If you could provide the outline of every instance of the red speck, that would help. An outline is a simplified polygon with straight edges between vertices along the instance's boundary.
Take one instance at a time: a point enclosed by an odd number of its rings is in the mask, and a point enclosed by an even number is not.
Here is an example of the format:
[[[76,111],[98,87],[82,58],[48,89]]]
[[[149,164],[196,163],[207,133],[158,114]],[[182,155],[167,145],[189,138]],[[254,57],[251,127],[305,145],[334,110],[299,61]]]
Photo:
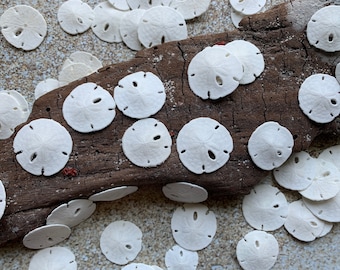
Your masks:
[[[174,137],[175,136],[175,132],[172,130],[169,132],[171,137]]]
[[[226,45],[226,41],[218,41],[220,42],[216,42],[215,45],[222,45],[220,46],[225,45]]]
[[[63,175],[66,176],[70,177],[74,177],[78,175],[78,173],[77,169],[76,169],[72,167],[65,167],[62,171]]]

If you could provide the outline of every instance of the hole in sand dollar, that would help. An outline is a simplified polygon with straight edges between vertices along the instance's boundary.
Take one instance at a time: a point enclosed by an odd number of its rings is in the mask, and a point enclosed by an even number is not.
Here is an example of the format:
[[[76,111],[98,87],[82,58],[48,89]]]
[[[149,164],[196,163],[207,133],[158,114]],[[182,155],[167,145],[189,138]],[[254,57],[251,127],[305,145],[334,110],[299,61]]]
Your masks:
[[[332,99],[330,100],[332,105],[337,105],[337,100],[336,99]]]
[[[96,104],[101,102],[103,100],[101,98],[97,98],[93,100],[93,103]]]
[[[215,154],[210,150],[208,150],[208,154],[210,158],[210,159],[215,160],[216,158]]]
[[[35,152],[31,155],[30,160],[32,163],[37,157],[37,153]]]
[[[215,79],[216,79],[216,83],[221,86],[223,85],[223,79],[219,76],[217,75]]]

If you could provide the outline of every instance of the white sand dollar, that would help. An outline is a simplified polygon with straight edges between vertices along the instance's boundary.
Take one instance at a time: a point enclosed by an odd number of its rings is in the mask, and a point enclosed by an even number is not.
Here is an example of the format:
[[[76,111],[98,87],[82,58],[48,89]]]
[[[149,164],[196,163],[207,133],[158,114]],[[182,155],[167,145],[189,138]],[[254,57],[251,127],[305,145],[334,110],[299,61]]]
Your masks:
[[[46,79],[46,80],[39,82],[35,88],[34,95],[35,93],[35,98],[36,100],[45,94],[56,89],[60,86],[60,84],[58,80],[51,78]]]
[[[103,65],[101,61],[96,57],[90,53],[83,51],[76,51],[72,53],[71,54],[65,61],[62,67],[62,69],[63,69],[70,65],[77,63],[81,63],[85,65],[90,68],[93,73],[102,67],[103,67]]]
[[[232,93],[239,86],[239,82],[243,76],[244,73],[242,64],[237,58],[237,57],[231,54],[222,46],[216,46],[212,47],[208,47],[195,55],[189,64],[187,73],[190,88],[195,94],[203,99],[218,99],[226,96]]]
[[[340,83],[340,61],[336,66],[335,72],[335,76],[338,82]]]
[[[233,149],[233,140],[228,130],[221,124],[215,120],[205,117],[201,117],[192,120],[181,128],[178,134],[177,140],[176,140],[179,157],[184,166],[189,170],[197,174],[210,173],[215,171],[225,165],[228,160]]]
[[[309,242],[314,240],[322,233],[324,226],[324,222],[312,214],[312,212],[307,208],[302,200],[298,200],[289,204],[288,216],[285,222],[284,226],[289,233],[293,236],[301,241]]]
[[[314,74],[305,79],[300,88],[298,93],[298,97],[299,105],[304,114],[314,121],[318,123],[326,123],[330,122],[339,115],[340,111],[340,85],[338,81],[334,77],[327,74]]]
[[[136,186],[119,186],[121,187],[117,187],[110,189],[94,194],[89,197],[89,200],[94,201],[112,201],[120,199],[138,190],[138,187]]]
[[[188,20],[192,19],[201,15],[208,10],[211,0],[203,0],[199,1],[195,0],[172,0],[169,6],[174,9],[181,13],[185,20]]]
[[[69,34],[74,35],[78,34],[83,33],[88,30],[91,26],[94,19],[94,13],[91,7],[86,3],[80,0],[69,0],[61,4],[58,10],[57,17],[59,23],[62,29]]]
[[[332,222],[340,222],[340,192],[338,192],[336,196],[328,200],[320,201],[314,201],[304,198],[303,199],[304,202],[308,209],[317,217],[325,221]]]
[[[66,98],[63,104],[62,110],[63,116],[68,124],[76,131],[86,133],[101,130],[110,125],[116,115],[115,110],[116,105],[113,98],[110,93],[98,85],[92,82],[90,83],[85,83],[78,86],[74,89],[71,92]]]
[[[232,7],[233,8],[237,11],[245,15],[252,15],[259,12],[265,5],[266,4],[266,0],[230,0],[230,3]]]
[[[142,239],[142,233],[140,229],[134,224],[128,221],[116,221],[108,225],[104,230],[101,235],[100,240],[100,247],[102,252],[108,260],[119,265],[123,265],[135,259],[141,249]]]
[[[330,162],[334,165],[340,170],[340,162],[339,164],[340,156],[340,145],[333,145],[335,146],[331,146],[325,149],[319,154],[318,159],[328,161],[326,162]]]
[[[242,40],[235,40],[230,42],[229,42],[224,46],[232,55],[236,56],[241,63],[243,67],[244,74],[239,82],[241,84],[248,84],[254,81],[263,72],[265,65],[263,56],[260,50],[255,45],[248,41]]]
[[[8,9],[1,15],[0,20],[0,25],[1,31],[6,40],[12,45],[17,48],[20,48],[26,51],[32,50],[36,48],[41,44],[45,37],[47,33],[47,25],[45,20],[43,16],[35,9],[29,6],[25,5],[18,5]]]
[[[340,50],[340,6],[331,5],[322,8],[313,14],[310,20],[307,25],[307,38],[310,44],[322,50],[329,52],[334,52]]]
[[[106,42],[112,43],[115,42],[121,42],[122,40],[119,29],[120,24],[125,12],[114,8],[108,1],[98,4],[94,9],[94,13],[95,17],[91,27],[95,35],[100,39]]]
[[[302,152],[293,153],[287,161],[279,167],[274,169],[273,172],[275,179],[279,185],[287,189],[294,190],[303,190],[307,188],[311,184],[316,173],[316,169],[317,159],[313,158],[305,151],[300,151]]]
[[[4,213],[6,206],[6,191],[4,186],[1,180],[0,181],[0,221]]]
[[[273,121],[269,121],[262,124],[256,128],[249,139],[248,144],[248,151],[251,157],[253,162],[260,168],[264,170],[271,170],[275,168],[280,167],[290,156],[292,152],[294,141],[293,137],[289,130],[278,123]]]
[[[176,182],[174,183],[169,183],[164,186],[163,186],[162,190],[164,195],[171,200],[179,202],[188,203],[199,203],[204,201],[208,199],[208,194],[207,190],[200,186],[191,183],[185,182]]]
[[[17,91],[13,90],[6,91],[5,89],[0,92],[0,140],[9,138],[14,132],[16,127],[21,124],[25,122],[28,118],[30,113],[26,99]]]
[[[46,220],[46,224],[62,224],[66,225],[71,228],[74,227],[89,218],[94,212],[96,208],[96,204],[89,200],[83,199],[75,199],[59,206],[52,211],[49,215]]]
[[[147,0],[127,0],[128,5],[129,5],[132,10],[137,9],[149,9],[153,7],[162,5],[165,1],[163,0],[151,0],[153,1]]]
[[[242,209],[244,217],[250,226],[251,226],[258,230],[271,231],[275,230],[281,227],[284,223],[287,217],[288,211],[288,203],[283,193],[277,188],[267,184],[261,184],[255,186],[248,195],[244,196],[242,204]]]
[[[184,204],[183,207],[178,207],[173,214],[171,221],[171,227],[173,236],[177,244],[184,248],[188,250],[195,251],[200,250],[208,246],[212,241],[217,229],[217,223],[216,218],[214,213],[208,209],[205,205],[199,204]]]
[[[333,227],[333,223],[325,221],[322,222],[324,222],[324,226],[322,231],[321,232],[317,237],[318,238],[323,237],[329,233],[330,233]]]
[[[61,170],[65,166],[69,159],[73,144],[72,139],[68,131],[60,124],[54,120],[41,118],[34,120],[27,124],[19,130],[13,142],[13,146],[17,161],[19,162],[23,169],[34,175],[42,175],[49,176],[54,174]]]
[[[118,108],[124,114],[130,117],[139,119],[148,117],[158,112],[163,106],[165,102],[166,96],[165,89],[163,84],[159,77],[152,73],[148,72],[138,71],[140,72],[133,73],[126,76],[120,80],[114,90],[114,98]]]
[[[173,9],[169,7],[165,6],[157,6],[146,10],[141,19],[140,24],[138,28],[138,37],[141,42],[143,46],[149,48],[166,42],[180,40],[187,38],[187,28],[186,23],[183,17],[180,13]]]
[[[123,267],[122,268],[121,270],[153,270],[155,269],[151,266],[143,263],[131,263]]]
[[[49,248],[45,248],[40,250],[32,257],[30,261],[28,270],[56,270],[60,269],[67,270],[77,270],[77,263],[75,259],[75,256],[71,250],[65,247],[51,247]]]
[[[242,20],[246,15],[242,14],[242,13],[235,10],[236,9],[231,8],[230,14],[231,20],[233,24],[236,28],[237,28],[241,27],[239,25]]]
[[[198,252],[194,251],[187,250],[177,245],[175,245],[165,253],[165,264],[168,270],[196,270],[198,265],[199,258],[198,257]]]
[[[137,51],[142,49],[143,47],[138,37],[138,27],[140,23],[140,21],[145,11],[144,9],[135,9],[130,11],[126,12],[122,20],[121,21],[119,29],[123,41],[130,49],[135,50]]]
[[[45,225],[37,228],[29,232],[23,239],[23,245],[28,248],[33,249],[38,249],[47,248],[55,245],[63,241],[69,237],[71,233],[71,229],[67,226],[62,224],[51,224],[49,225]]]
[[[159,121],[150,117],[145,119],[139,120],[127,129],[124,134],[122,140],[122,147],[124,153],[131,162],[136,165],[142,167],[154,167],[163,163],[169,156],[171,152],[171,148],[172,142],[171,137],[165,125]]]
[[[336,195],[340,190],[340,172],[338,168],[332,163],[321,159],[317,159],[315,166],[315,174],[310,185],[305,189],[298,192],[306,198],[316,201],[327,200],[331,198],[336,196]]]
[[[236,253],[237,259],[242,269],[247,270],[252,270],[256,269],[267,270],[271,269],[274,265],[277,259],[279,252],[279,246],[277,241],[274,236],[270,234],[263,231],[256,231],[256,230],[246,234],[238,243],[236,249]]]
[[[93,71],[90,66],[88,66],[82,63],[74,63],[66,66],[59,72],[58,81],[59,79],[60,86],[64,86],[70,83],[93,73]]]

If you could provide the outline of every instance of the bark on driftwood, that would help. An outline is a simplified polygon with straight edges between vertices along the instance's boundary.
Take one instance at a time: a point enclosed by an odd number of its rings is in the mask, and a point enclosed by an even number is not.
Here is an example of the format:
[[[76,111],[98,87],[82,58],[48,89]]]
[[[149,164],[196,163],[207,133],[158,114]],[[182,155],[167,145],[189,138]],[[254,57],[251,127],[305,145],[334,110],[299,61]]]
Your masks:
[[[192,38],[177,42],[173,42],[139,52],[134,60],[105,67],[98,72],[69,85],[58,89],[44,96],[35,102],[29,121],[39,118],[50,118],[59,122],[67,128],[73,138],[74,148],[67,166],[75,167],[79,173],[77,177],[66,177],[60,172],[51,177],[37,177],[25,172],[16,161],[12,146],[14,136],[8,140],[0,141],[1,157],[0,177],[6,188],[8,199],[5,214],[0,223],[0,244],[20,238],[29,231],[44,224],[46,216],[55,206],[75,198],[86,198],[92,194],[114,186],[129,185],[162,185],[166,183],[178,181],[187,181],[206,187],[211,197],[226,197],[232,194],[244,194],[267,173],[257,168],[251,161],[247,151],[247,142],[254,129],[265,121],[276,121],[290,130],[294,136],[295,142],[294,151],[306,150],[313,139],[320,133],[338,133],[337,122],[325,125],[315,124],[302,114],[298,106],[297,95],[300,84],[308,76],[316,72],[332,74],[334,67],[330,64],[320,61],[315,49],[310,47],[303,32],[296,32],[286,18],[286,6],[281,5],[265,13],[243,19],[243,30]],[[181,164],[174,144],[170,158],[159,167],[146,169],[134,166],[125,157],[121,148],[121,139],[124,131],[135,121],[124,116],[118,111],[114,122],[107,129],[91,134],[81,134],[74,131],[64,121],[61,111],[63,101],[74,87],[85,82],[95,82],[112,93],[119,80],[126,75],[138,71],[150,71],[159,76],[166,86],[167,98],[165,106],[154,117],[163,122],[174,134],[173,142],[175,143],[176,135],[185,123],[196,117],[207,116],[217,120],[229,129],[234,141],[234,148],[229,161],[224,167],[211,174],[196,175],[190,172]],[[189,88],[186,74],[188,65],[193,56],[206,47],[221,41],[228,42],[237,39],[245,39],[255,44],[263,52],[266,64],[265,71],[254,83],[240,87],[229,96],[217,101],[204,101],[194,95]]]

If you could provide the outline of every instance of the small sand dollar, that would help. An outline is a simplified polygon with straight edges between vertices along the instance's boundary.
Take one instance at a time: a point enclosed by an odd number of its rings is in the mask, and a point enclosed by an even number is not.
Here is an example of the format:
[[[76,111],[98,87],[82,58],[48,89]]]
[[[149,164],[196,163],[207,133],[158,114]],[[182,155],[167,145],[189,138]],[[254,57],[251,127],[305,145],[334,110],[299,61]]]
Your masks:
[[[340,146],[339,144],[337,145],[331,146],[325,149],[319,154],[318,159],[328,161],[326,162],[330,162],[334,165],[340,170],[340,162],[339,164],[340,156]]]
[[[237,11],[245,15],[252,15],[257,13],[265,6],[266,2],[266,0],[230,0],[230,3],[232,7],[233,8]]]
[[[279,185],[287,189],[296,190],[303,190],[307,188],[312,182],[316,172],[317,159],[311,157],[307,152],[301,151],[302,152],[293,153],[287,161],[279,167],[273,170],[273,172],[275,179]]]
[[[340,83],[340,61],[336,66],[335,72],[335,76],[338,82]]]
[[[165,102],[166,96],[165,89],[163,84],[159,77],[152,73],[140,71],[126,76],[120,80],[114,90],[114,98],[118,108],[126,115],[130,117],[140,119],[149,117],[154,114],[158,112],[163,106]]]
[[[163,6],[157,6],[146,10],[141,19],[138,29],[138,36],[143,46],[149,48],[166,42],[180,40],[187,38],[187,28],[186,23],[183,17],[180,13],[173,9],[169,7]]]
[[[72,53],[71,53],[69,57],[67,58],[63,64],[62,69],[66,68],[67,66],[72,65],[76,63],[81,63],[85,65],[90,68],[93,73],[102,67],[103,67],[102,62],[96,57],[90,53],[83,51],[76,51]]]
[[[71,228],[79,224],[84,221],[91,216],[94,212],[96,208],[96,204],[89,200],[83,199],[75,199],[59,206],[52,211],[49,215],[46,220],[46,224],[62,224],[66,225]]]
[[[6,206],[6,191],[4,186],[1,180],[0,181],[0,221],[4,213]]]
[[[136,9],[126,12],[122,20],[121,21],[119,29],[123,41],[130,49],[135,50],[140,50],[144,47],[143,46],[139,40],[138,35],[138,27],[141,19],[145,11],[144,9]]]
[[[47,79],[38,83],[35,89],[35,98],[36,100],[45,94],[51,91],[52,91],[60,86],[60,84],[58,80],[50,78]]]
[[[177,244],[184,248],[188,250],[195,251],[200,250],[208,246],[212,241],[217,229],[217,223],[216,218],[214,213],[208,209],[205,205],[199,204],[184,204],[184,206],[176,209],[172,217],[171,222],[171,227],[173,236]]]
[[[253,162],[260,168],[264,170],[271,170],[275,168],[280,167],[290,156],[292,152],[294,141],[293,137],[289,130],[278,123],[273,121],[269,121],[264,123],[257,127],[250,137],[248,143],[248,151],[251,157]]]
[[[287,231],[293,236],[301,241],[309,242],[315,240],[322,232],[324,228],[324,222],[312,214],[312,212],[307,208],[302,200],[291,202],[289,206],[288,216],[286,220],[284,225]]]
[[[208,194],[207,190],[200,186],[191,183],[183,182],[176,182],[174,183],[169,183],[164,186],[163,186],[162,190],[164,195],[171,200],[179,202],[190,203],[199,203],[204,201],[208,198]]]
[[[255,230],[246,234],[244,238],[239,241],[236,248],[236,253],[237,259],[242,269],[247,270],[259,269],[263,270],[267,270],[271,269],[274,265],[277,259],[279,252],[279,246],[277,241],[274,236],[270,234],[263,231],[259,231]]]
[[[163,2],[165,2],[165,0],[151,0],[153,1],[147,0],[126,0],[128,4],[132,10],[137,9],[145,9],[145,10],[153,7],[163,5]]]
[[[171,148],[172,142],[171,137],[165,125],[159,121],[152,118],[140,119],[127,129],[124,134],[122,140],[122,144],[123,152],[131,162],[138,166],[143,167],[153,167],[162,164],[169,156],[171,152]]]
[[[60,72],[58,78],[60,85],[60,86],[64,86],[71,82],[75,81],[92,73],[93,73],[93,71],[90,66],[88,66],[82,63],[74,63],[64,67]]]
[[[327,200],[333,197],[335,197],[340,190],[340,172],[338,168],[331,162],[317,158],[317,162],[315,164],[315,173],[309,186],[303,190],[300,190],[299,193],[306,198],[312,200],[316,201]]]
[[[233,149],[233,140],[228,130],[221,124],[215,120],[205,117],[201,117],[192,120],[183,127],[178,134],[177,141],[177,150],[181,161],[186,168],[192,172],[197,173],[195,174],[209,173],[213,172],[225,165]]]
[[[211,0],[203,0],[199,1],[195,0],[172,0],[169,5],[172,9],[173,8],[182,14],[185,20],[189,20],[199,16],[201,15],[208,10]]]
[[[89,197],[89,200],[94,201],[112,201],[120,199],[138,190],[138,187],[136,186],[119,186],[121,187],[116,187],[111,189],[105,190],[101,192],[94,194]]]
[[[20,124],[24,123],[28,119],[30,112],[27,101],[25,99],[18,91],[12,90],[7,91],[2,89],[0,92],[0,140],[7,139],[14,133],[16,127]]]
[[[119,29],[120,24],[125,12],[114,8],[108,1],[100,3],[94,8],[94,20],[91,27],[95,35],[100,39],[106,42],[112,43],[115,42],[121,42],[122,40]]]
[[[84,133],[97,131],[105,128],[110,125],[116,115],[115,110],[116,105],[113,98],[110,93],[95,83],[85,83],[78,86],[74,89],[71,92],[66,98],[63,104],[62,110],[63,116],[68,124],[76,131]]]
[[[194,94],[195,94],[203,99],[218,99],[226,96],[232,93],[239,86],[239,82],[242,78],[244,73],[242,64],[237,58],[237,57],[228,52],[223,46],[215,46],[213,47],[208,47],[195,55],[189,64],[187,73],[190,87]]]
[[[187,250],[177,245],[175,245],[165,253],[165,264],[168,270],[196,270],[198,265],[199,258],[198,257],[198,252],[194,251]]]
[[[77,270],[77,263],[75,259],[75,256],[71,250],[65,247],[52,247],[48,248],[45,248],[39,251],[31,258],[28,270],[56,270],[60,269],[65,270]]]
[[[299,105],[304,114],[309,118],[314,121],[318,123],[327,123],[332,121],[339,115],[340,111],[340,85],[336,78],[327,74],[320,74],[314,74],[305,79],[300,88],[298,93],[298,97]]]
[[[92,23],[94,19],[94,13],[92,9],[89,5],[84,2],[80,0],[68,0],[59,7],[57,15],[58,21],[62,29],[69,34],[74,35],[82,33],[86,31],[90,28]]]
[[[310,20],[307,25],[307,29],[306,31],[308,40],[310,44],[318,48],[328,52],[334,52],[340,50],[340,6],[332,5],[321,8],[312,15]]]
[[[248,84],[254,81],[263,72],[265,65],[263,56],[260,50],[255,45],[248,41],[242,40],[235,40],[227,43],[224,47],[225,48],[240,61],[243,67],[244,73],[240,81],[240,84]]]
[[[243,214],[245,218],[249,225],[259,230],[272,231],[277,229],[283,226],[288,214],[288,203],[283,193],[278,189],[270,185],[265,184],[261,184],[255,186],[248,195],[244,196],[242,207]]]
[[[41,44],[45,37],[47,33],[47,24],[43,16],[35,9],[30,6],[24,5],[18,5],[8,9],[1,15],[0,20],[0,25],[1,31],[3,35],[10,44],[17,48],[20,48],[27,51],[32,50],[36,48]]]
[[[45,225],[37,228],[29,232],[23,239],[23,245],[28,248],[33,249],[40,249],[50,247],[55,245],[63,241],[69,237],[71,233],[71,229],[67,226],[62,224],[51,224],[49,225]]]
[[[303,200],[308,209],[317,217],[325,221],[332,222],[340,222],[340,192],[338,192],[336,196],[330,199],[321,201],[316,201],[310,200],[306,198],[303,198]]]
[[[128,221],[119,220],[112,223],[107,226],[102,233],[100,239],[100,247],[102,252],[108,260],[119,265],[123,265],[135,259],[141,249],[142,239],[142,233],[140,229],[134,224]]]
[[[40,118],[32,121],[20,129],[16,135],[13,142],[13,146],[17,161],[19,162],[23,169],[34,175],[42,175],[49,176],[54,174],[61,170],[66,164],[69,159],[69,155],[71,154],[73,144],[72,139],[68,131],[59,123],[51,119]]]

